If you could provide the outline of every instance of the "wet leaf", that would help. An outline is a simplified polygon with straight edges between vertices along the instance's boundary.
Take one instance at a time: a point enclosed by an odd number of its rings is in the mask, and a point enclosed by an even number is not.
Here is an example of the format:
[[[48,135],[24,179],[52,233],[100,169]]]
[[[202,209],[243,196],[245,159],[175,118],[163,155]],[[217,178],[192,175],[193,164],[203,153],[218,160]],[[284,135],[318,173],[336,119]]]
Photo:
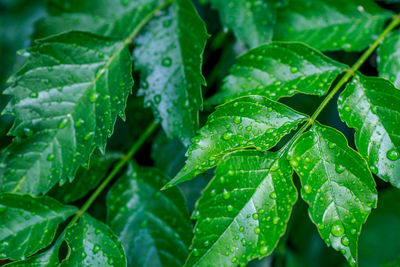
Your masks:
[[[126,100],[132,88],[130,53],[125,42],[109,40],[85,33],[73,32],[41,40],[25,52],[28,57],[24,65],[10,80],[10,86],[5,92],[13,97],[4,111],[15,116],[15,123],[9,133],[16,137],[3,156],[0,172],[2,179],[1,190],[35,194],[45,193],[58,182],[64,183],[72,180],[78,167],[88,161],[89,156],[96,147],[104,151],[107,138],[112,134],[115,121],[118,115],[123,116]]]
[[[355,140],[356,145],[361,155],[367,160],[370,169],[372,173],[400,188],[400,138],[399,134],[400,130],[400,90],[394,87],[392,83],[386,80],[375,77],[366,77],[358,73],[351,82],[347,84],[346,88],[341,94],[338,101],[338,108],[341,119],[346,122],[348,126],[356,129]]]
[[[33,197],[29,195],[24,195],[8,193],[0,193],[0,259],[11,259],[13,260],[22,259],[33,254],[43,248],[51,244],[58,228],[59,224],[63,222],[75,212],[77,208],[70,206],[65,206],[47,196],[39,197]]]
[[[109,227],[106,225],[87,214],[84,214],[77,223],[70,227],[66,230],[65,239],[68,245],[70,252],[66,259],[62,262],[60,266],[69,266],[73,267],[78,266],[120,266],[122,267],[127,266],[126,261],[125,253],[122,247],[121,243]]]
[[[280,238],[286,230],[286,224],[290,216],[292,207],[297,199],[297,192],[292,180],[293,171],[286,158],[286,153],[248,151],[246,152],[236,152],[226,156],[217,167],[215,176],[204,191],[196,206],[193,216],[197,221],[195,228],[195,235],[188,260],[186,266],[232,266],[243,265],[253,259],[266,257],[274,250]]]
[[[400,88],[400,30],[393,32],[383,40],[378,49],[378,68],[380,76],[389,80],[392,81],[397,88]]]
[[[229,99],[240,96],[252,94],[265,96],[273,100],[277,100],[283,97],[291,96],[298,93],[311,94],[322,96],[326,94],[335,78],[346,69],[346,65],[337,62],[325,56],[321,53],[304,44],[298,43],[272,42],[253,49],[238,57],[237,62],[230,70],[230,75],[226,77],[221,91],[207,100],[207,104],[215,104],[222,103]]]
[[[282,104],[273,101],[261,96],[246,96],[237,99],[217,107],[215,112],[209,116],[208,120],[205,126],[199,131],[199,135],[195,137],[187,153],[188,157],[185,167],[168,183],[167,187],[192,179],[198,174],[217,165],[223,156],[234,151],[241,150],[248,148],[255,148],[258,150],[267,150],[277,144],[280,139],[294,129],[302,122],[306,119],[306,116],[293,110]]]
[[[353,51],[359,51],[365,48],[379,35],[385,23],[391,16],[391,12],[380,8],[373,0],[354,0],[350,1],[346,0],[290,0],[289,5],[281,9],[278,15],[275,31],[275,40],[281,40],[300,41],[308,44],[317,49],[324,51],[334,51],[338,50]]]
[[[201,87],[206,83],[201,71],[202,56],[208,36],[205,25],[190,0],[176,0],[173,4],[159,14],[144,28],[143,32],[136,40],[137,45],[134,52],[135,69],[141,71],[141,91],[138,93],[145,96],[145,107],[152,107],[155,117],[161,118],[161,124],[169,137],[176,136],[188,146],[198,127],[198,116],[203,104]]]
[[[158,191],[167,180],[161,172],[153,168],[138,168],[133,169],[129,169],[125,175],[120,178],[116,184],[112,187],[107,196],[107,219],[108,223],[112,229],[120,239],[125,249],[128,261],[128,266],[166,266],[171,267],[175,266],[179,267],[184,265],[192,235],[192,227],[187,210],[185,205],[185,201],[179,189],[175,188],[162,192]]]
[[[352,267],[358,263],[358,237],[365,222],[372,208],[376,207],[377,199],[377,192],[375,188],[375,184],[366,162],[359,154],[348,146],[347,141],[341,133],[333,128],[325,126],[315,122],[311,130],[303,134],[293,146],[289,154],[290,163],[300,178],[302,186],[301,194],[303,199],[308,203],[310,218],[317,227],[320,234],[326,244],[341,252]]]

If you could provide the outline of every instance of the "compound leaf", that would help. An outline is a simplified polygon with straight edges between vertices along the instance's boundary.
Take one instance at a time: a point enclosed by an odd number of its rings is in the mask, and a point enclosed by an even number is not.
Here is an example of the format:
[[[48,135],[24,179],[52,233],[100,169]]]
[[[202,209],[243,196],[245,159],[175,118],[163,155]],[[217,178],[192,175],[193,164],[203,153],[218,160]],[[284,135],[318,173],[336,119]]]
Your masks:
[[[187,146],[198,127],[198,114],[203,104],[201,87],[206,84],[201,72],[202,56],[208,36],[205,25],[190,0],[176,0],[173,4],[150,21],[136,41],[136,46],[134,52],[135,69],[140,71],[142,77],[140,94],[145,96],[145,106],[153,108],[155,116],[161,118],[161,123],[168,136],[178,136]]]
[[[204,191],[196,206],[193,217],[197,219],[197,223],[195,227],[195,234],[190,255],[187,261],[187,266],[220,266],[243,265],[253,259],[265,257],[273,251],[284,232],[293,206],[297,199],[297,192],[292,180],[293,171],[284,152],[277,153],[271,152],[262,153],[257,151],[239,151],[226,156],[217,167],[215,176]]]
[[[328,51],[338,50],[355,51],[359,51],[365,48],[378,36],[387,20],[391,17],[392,13],[379,7],[373,0],[310,0],[306,1],[302,0],[290,0],[288,5],[279,11],[275,31],[275,40],[281,40],[300,41],[306,43],[319,50]]]
[[[393,32],[383,40],[378,49],[378,68],[380,76],[389,80],[392,81],[397,88],[400,88],[400,30]]]
[[[252,94],[265,96],[273,100],[277,100],[283,97],[291,96],[297,93],[313,94],[321,96],[326,94],[335,78],[346,69],[346,66],[327,57],[316,50],[302,43],[298,43],[272,42],[253,49],[238,57],[236,64],[230,69],[230,75],[226,77],[221,91],[212,97],[206,102],[209,104],[218,104],[235,97]]]
[[[65,206],[47,196],[39,197],[33,197],[29,195],[24,195],[8,193],[0,193],[0,259],[13,259],[11,260],[21,259],[31,255],[43,248],[47,247],[52,242],[57,230],[59,224],[64,221],[76,211],[76,208],[71,206]]]
[[[72,226],[67,228],[64,240],[67,242],[70,252],[66,260],[63,261],[60,266],[72,266],[70,267],[81,266],[127,266],[125,254],[121,243],[109,227],[85,213],[79,220],[79,221]]]
[[[217,107],[215,112],[210,115],[206,124],[199,132],[199,135],[193,139],[193,143],[187,152],[188,158],[185,166],[165,187],[170,187],[184,181],[192,179],[198,174],[217,165],[220,159],[226,154],[238,150],[242,150],[246,148],[255,148],[258,150],[267,150],[277,144],[280,139],[294,129],[307,118],[304,114],[299,113],[284,105],[261,96],[247,96],[238,98],[232,101]]]
[[[156,169],[150,168],[137,168],[137,170],[130,169],[111,189],[107,196],[107,219],[110,226],[120,239],[126,251],[129,266],[183,266],[188,252],[188,248],[191,238],[192,227],[187,210],[185,206],[185,201],[180,191],[176,188],[161,192],[159,190],[162,186],[167,181],[164,175]]]
[[[359,154],[348,146],[347,141],[341,133],[333,128],[321,125],[315,122],[311,130],[303,134],[293,146],[289,154],[290,163],[300,178],[302,186],[302,198],[309,204],[309,214],[313,223],[317,225],[319,233],[327,245],[341,252],[352,266],[357,265],[357,256],[358,238],[360,234],[362,225],[366,220],[371,211],[371,208],[376,207],[377,195],[375,184],[366,162]]]
[[[202,3],[211,3],[212,8],[218,11],[223,25],[232,30],[238,39],[239,40],[245,43],[250,47],[254,47],[272,40],[274,23],[276,23],[276,7],[282,2],[278,0],[268,1],[270,0],[252,1],[232,0],[228,2],[221,0],[206,0]]]
[[[58,182],[64,183],[72,180],[79,165],[88,161],[90,155],[96,147],[104,151],[107,139],[112,133],[117,114],[122,115],[126,101],[132,87],[130,54],[124,42],[108,40],[85,33],[71,32],[41,40],[26,52],[29,56],[24,66],[10,79],[11,85],[5,92],[13,97],[4,111],[15,116],[15,121],[10,133],[16,137],[5,153],[0,168],[2,179],[1,191],[9,191],[36,194],[45,193]]]
[[[341,94],[338,101],[338,108],[341,119],[346,122],[348,126],[356,129],[355,138],[356,145],[360,153],[367,161],[372,173],[400,188],[400,115],[400,90],[394,87],[392,83],[384,79],[373,77],[366,77],[358,73],[351,82],[347,84],[346,88]]]

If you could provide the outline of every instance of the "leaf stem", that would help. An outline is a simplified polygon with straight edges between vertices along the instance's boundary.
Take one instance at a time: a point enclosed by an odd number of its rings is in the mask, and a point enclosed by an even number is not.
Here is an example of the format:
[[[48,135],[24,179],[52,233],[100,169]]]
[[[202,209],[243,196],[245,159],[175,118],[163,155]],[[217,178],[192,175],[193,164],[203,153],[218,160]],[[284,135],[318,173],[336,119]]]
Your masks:
[[[157,129],[158,125],[156,122],[152,122],[145,131],[132,146],[128,152],[122,156],[120,160],[101,184],[93,193],[80,209],[76,213],[76,214],[71,221],[69,225],[72,225],[77,222],[80,217],[85,213],[97,198],[107,186],[120,171],[134,155],[139,149],[151,134]]]
[[[300,136],[308,127],[312,125],[322,111],[341,88],[345,84],[352,78],[354,74],[363,64],[371,55],[386,36],[395,28],[400,25],[400,13],[393,16],[392,21],[372,44],[361,56],[354,64],[351,68],[347,69],[344,75],[338,82],[312,115],[308,121],[300,128],[292,138],[282,149],[283,150],[295,142]]]

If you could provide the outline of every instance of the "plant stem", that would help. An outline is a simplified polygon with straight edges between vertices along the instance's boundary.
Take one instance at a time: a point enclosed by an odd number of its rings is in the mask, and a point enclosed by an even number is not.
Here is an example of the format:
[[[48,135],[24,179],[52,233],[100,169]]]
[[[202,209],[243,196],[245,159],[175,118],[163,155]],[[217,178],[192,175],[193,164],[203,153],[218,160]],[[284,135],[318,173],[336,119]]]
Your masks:
[[[336,94],[340,90],[342,86],[348,82],[350,78],[352,78],[354,74],[363,64],[371,55],[386,36],[396,27],[400,25],[400,14],[394,16],[391,22],[384,30],[380,35],[372,44],[361,56],[354,64],[354,65],[345,72],[344,76],[340,79],[336,85],[323,101],[318,107],[311,117],[300,129],[287,144],[281,149],[284,149],[293,144],[308,127],[312,125],[318,116],[330,101]]]
[[[147,139],[157,128],[159,124],[152,122],[145,131],[133,145],[128,152],[128,153],[121,157],[120,161],[118,163],[104,180],[101,184],[96,190],[83,205],[80,210],[77,211],[75,217],[71,221],[69,225],[73,225],[89,208],[97,198],[112,180],[134,155]]]

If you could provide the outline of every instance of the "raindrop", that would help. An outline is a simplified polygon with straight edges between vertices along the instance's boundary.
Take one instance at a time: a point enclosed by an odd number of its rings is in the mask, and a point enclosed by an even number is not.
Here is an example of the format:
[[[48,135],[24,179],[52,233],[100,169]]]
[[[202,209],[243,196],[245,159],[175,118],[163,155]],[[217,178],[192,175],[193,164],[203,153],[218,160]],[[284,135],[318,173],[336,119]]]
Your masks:
[[[399,159],[399,152],[394,148],[390,150],[387,153],[387,157],[389,160],[394,161],[398,159]]]
[[[170,57],[166,57],[164,58],[163,58],[162,62],[162,66],[166,67],[170,67],[172,64],[172,59]]]
[[[338,237],[343,235],[344,231],[344,229],[342,225],[338,222],[334,223],[331,229],[331,233],[335,236]]]

